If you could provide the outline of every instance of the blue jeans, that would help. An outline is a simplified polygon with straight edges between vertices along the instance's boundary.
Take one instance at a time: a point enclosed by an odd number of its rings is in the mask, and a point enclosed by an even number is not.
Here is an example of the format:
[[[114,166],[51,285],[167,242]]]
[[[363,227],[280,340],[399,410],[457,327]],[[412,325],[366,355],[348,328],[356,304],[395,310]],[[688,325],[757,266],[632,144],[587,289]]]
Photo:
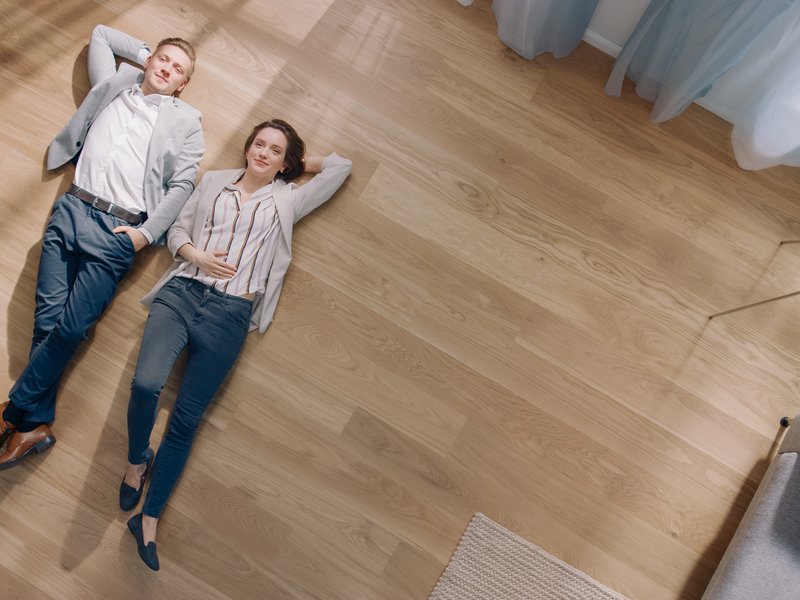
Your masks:
[[[135,253],[132,241],[127,234],[116,234],[111,231],[116,227],[129,224],[123,220],[95,209],[69,194],[64,194],[54,204],[43,240],[36,288],[33,338],[28,364],[9,393],[9,399],[26,421],[48,423],[54,420],[57,388],[64,370],[88,332],[114,297],[118,284],[127,273],[132,265]]]
[[[236,359],[247,335],[252,307],[250,300],[223,293],[193,279],[175,277],[166,284],[155,297],[147,320],[132,384],[128,413],[129,448],[128,459],[131,464],[143,464],[146,460],[150,437],[156,418],[160,393],[177,358],[186,346],[188,353],[185,371],[166,433],[156,455],[152,477],[142,512],[158,519],[185,466],[200,420]]]

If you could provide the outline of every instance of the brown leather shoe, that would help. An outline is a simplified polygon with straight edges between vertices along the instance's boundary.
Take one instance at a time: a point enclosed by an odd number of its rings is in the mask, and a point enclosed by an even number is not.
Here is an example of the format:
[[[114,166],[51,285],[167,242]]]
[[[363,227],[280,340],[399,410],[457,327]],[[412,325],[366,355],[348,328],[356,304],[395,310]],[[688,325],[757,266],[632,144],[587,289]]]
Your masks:
[[[11,423],[3,419],[2,416],[5,409],[9,403],[9,401],[0,404],[0,449],[5,442],[11,435],[15,431],[15,426]]]
[[[43,424],[28,432],[24,432],[14,431],[10,438],[7,446],[0,458],[0,470],[8,469],[16,465],[31,455],[43,452],[52,446],[56,440],[47,424]]]

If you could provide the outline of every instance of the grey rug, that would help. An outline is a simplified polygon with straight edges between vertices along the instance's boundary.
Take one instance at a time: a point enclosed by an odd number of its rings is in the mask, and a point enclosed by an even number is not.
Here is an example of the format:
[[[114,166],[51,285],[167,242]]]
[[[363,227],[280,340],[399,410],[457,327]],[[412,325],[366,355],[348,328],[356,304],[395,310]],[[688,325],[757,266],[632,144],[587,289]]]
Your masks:
[[[465,531],[453,556],[430,596],[428,600],[626,600],[624,596],[620,595],[493,521],[481,513],[476,513]]]

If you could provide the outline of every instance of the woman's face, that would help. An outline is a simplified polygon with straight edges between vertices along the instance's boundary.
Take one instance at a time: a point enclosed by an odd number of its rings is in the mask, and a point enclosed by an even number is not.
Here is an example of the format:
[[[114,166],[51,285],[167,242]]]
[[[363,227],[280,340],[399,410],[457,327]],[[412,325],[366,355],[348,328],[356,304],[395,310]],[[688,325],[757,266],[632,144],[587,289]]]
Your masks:
[[[258,132],[246,153],[247,170],[250,174],[255,175],[268,181],[272,181],[278,172],[282,171],[285,167],[285,158],[288,141],[284,133],[277,129],[266,127]]]

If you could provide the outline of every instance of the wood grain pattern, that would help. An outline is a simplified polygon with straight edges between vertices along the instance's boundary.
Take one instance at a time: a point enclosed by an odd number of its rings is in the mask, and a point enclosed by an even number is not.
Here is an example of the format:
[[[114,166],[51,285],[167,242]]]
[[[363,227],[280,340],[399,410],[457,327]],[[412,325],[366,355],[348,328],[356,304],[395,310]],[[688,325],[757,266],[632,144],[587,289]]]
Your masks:
[[[251,125],[276,115],[295,124],[313,153],[338,152],[354,159],[354,173],[335,199],[307,218],[295,231],[294,260],[273,325],[265,335],[253,334],[203,424],[186,471],[158,529],[162,570],[156,577],[140,563],[116,500],[125,459],[127,398],[147,311],[138,302],[170,262],[164,248],[147,248],[63,380],[54,430],[59,442],[49,453],[0,474],[0,570],[5,598],[56,600],[70,598],[408,600],[426,598],[474,511],[487,515],[633,600],[699,599],[763,473],[781,416],[797,413],[800,299],[793,298],[708,321],[713,312],[800,289],[800,248],[777,243],[800,238],[797,169],[739,170],[731,153],[729,125],[695,106],[667,124],[648,123],[649,106],[626,85],[620,99],[602,93],[612,60],[584,44],[566,59],[523,60],[498,42],[489,0],[464,8],[450,0],[367,0],[229,1],[37,0],[23,4],[0,0],[0,110],[0,240],[0,351],[6,390],[24,368],[30,341],[39,246],[50,205],[71,182],[72,170],[44,171],[45,148],[87,92],[86,45],[93,24],[104,22],[152,42],[177,33],[197,43],[199,66],[183,97],[202,111],[207,147],[202,169],[235,167]],[[181,364],[167,383],[153,438],[161,439],[180,376]]]

